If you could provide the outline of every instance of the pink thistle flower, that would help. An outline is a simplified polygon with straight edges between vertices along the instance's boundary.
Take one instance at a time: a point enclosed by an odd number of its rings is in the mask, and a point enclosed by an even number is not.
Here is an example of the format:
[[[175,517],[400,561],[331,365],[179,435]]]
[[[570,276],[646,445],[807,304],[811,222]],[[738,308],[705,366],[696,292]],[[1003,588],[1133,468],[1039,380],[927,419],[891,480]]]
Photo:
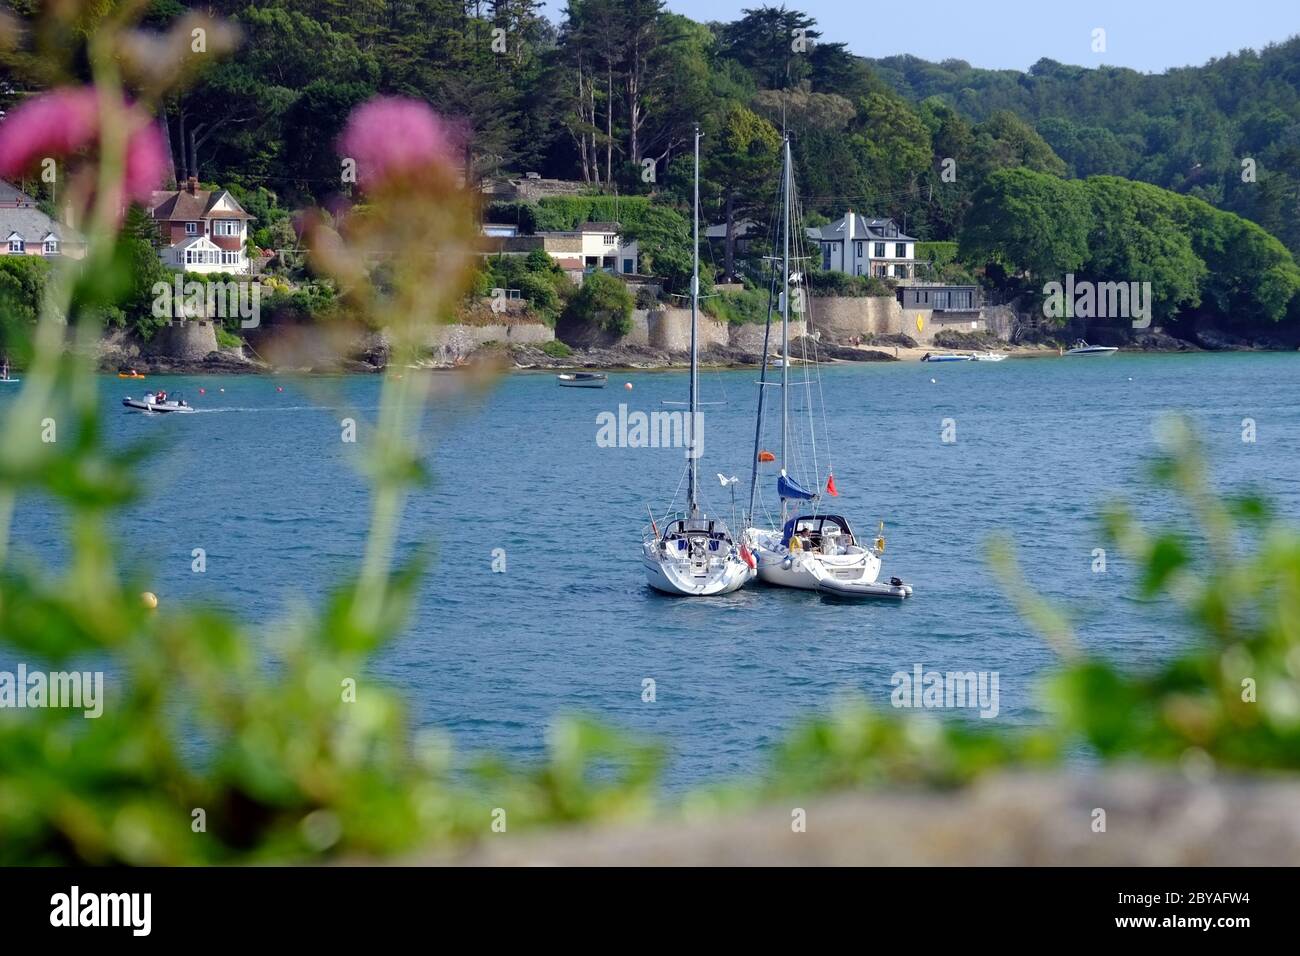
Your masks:
[[[145,122],[130,135],[127,145],[123,181],[123,191],[127,200],[142,203],[149,202],[152,193],[162,181],[167,160],[167,150],[157,126],[151,122]]]
[[[352,113],[338,142],[339,155],[355,160],[359,185],[370,187],[391,177],[413,172],[450,160],[452,140],[448,126],[427,104],[413,99],[394,97],[376,97],[356,108]]]
[[[39,161],[48,157],[62,157],[76,152],[95,141],[98,130],[98,108],[96,91],[89,87],[57,89],[27,100],[10,113],[0,125],[0,176],[16,177],[30,169]]]

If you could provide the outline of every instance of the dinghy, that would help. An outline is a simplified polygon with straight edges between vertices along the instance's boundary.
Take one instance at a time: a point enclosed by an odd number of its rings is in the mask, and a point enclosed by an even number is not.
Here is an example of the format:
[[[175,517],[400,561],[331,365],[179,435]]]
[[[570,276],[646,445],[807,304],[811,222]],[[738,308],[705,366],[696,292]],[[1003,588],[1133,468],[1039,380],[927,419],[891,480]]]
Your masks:
[[[1112,355],[1118,351],[1118,347],[1113,347],[1090,345],[1085,341],[1081,339],[1076,341],[1073,347],[1066,351],[1064,355]]]
[[[968,362],[973,360],[973,356],[968,354],[952,353],[927,353],[921,359],[922,362]]]
[[[779,379],[769,381],[767,360],[761,368],[747,520],[743,540],[755,559],[759,580],[770,585],[837,594],[841,596],[907,598],[912,590],[904,585],[877,585],[884,547],[883,533],[873,544],[859,541],[845,515],[820,511],[821,467],[826,466],[825,493],[833,497],[839,495],[830,461],[830,447],[822,398],[822,381],[815,354],[816,340],[804,335],[799,381],[791,381],[790,361],[781,363]],[[783,142],[781,236],[773,235],[773,246],[783,249],[779,258],[774,256],[763,354],[767,356],[775,303],[779,303],[781,328],[780,356],[792,358],[789,339],[791,301],[802,302],[808,328],[814,324],[807,312],[813,300],[804,286],[805,274],[801,265],[792,272],[791,239],[804,233],[797,228],[790,143],[788,135]],[[779,387],[781,406],[778,456],[762,449],[766,397],[770,387]],[[779,501],[779,519],[760,506],[758,493],[760,469],[766,461],[777,465],[776,491]],[[791,391],[808,417],[806,440],[795,434],[790,408]],[[796,247],[793,260],[803,261]],[[819,418],[823,434],[816,433]]]
[[[592,388],[604,388],[607,384],[607,373],[602,373],[577,372],[575,373],[564,373],[557,376],[558,384],[563,387]]]
[[[148,413],[191,413],[196,410],[178,394],[171,396],[164,392],[158,393],[146,393],[139,401],[128,396],[122,400],[122,405],[130,410]]]
[[[985,352],[974,355],[974,361],[987,362],[999,362],[1005,360],[1008,356],[1004,353]]]
[[[698,340],[699,262],[698,223],[699,187],[699,127],[695,130],[694,269],[691,285],[691,334],[687,442],[687,512],[666,517],[662,532],[652,513],[650,526],[643,534],[642,546],[643,564],[649,586],[660,592],[677,596],[713,596],[731,593],[751,580],[755,573],[753,558],[743,544],[738,544],[722,520],[706,515],[699,504],[698,471]]]

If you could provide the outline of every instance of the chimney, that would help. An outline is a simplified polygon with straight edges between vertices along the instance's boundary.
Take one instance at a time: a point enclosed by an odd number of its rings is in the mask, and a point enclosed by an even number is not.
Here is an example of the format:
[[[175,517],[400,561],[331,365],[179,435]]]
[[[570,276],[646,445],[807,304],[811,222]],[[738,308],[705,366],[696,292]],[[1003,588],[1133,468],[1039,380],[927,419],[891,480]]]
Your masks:
[[[198,185],[198,181],[195,176],[191,176],[187,179],[185,188],[190,194],[194,194],[196,192]]]

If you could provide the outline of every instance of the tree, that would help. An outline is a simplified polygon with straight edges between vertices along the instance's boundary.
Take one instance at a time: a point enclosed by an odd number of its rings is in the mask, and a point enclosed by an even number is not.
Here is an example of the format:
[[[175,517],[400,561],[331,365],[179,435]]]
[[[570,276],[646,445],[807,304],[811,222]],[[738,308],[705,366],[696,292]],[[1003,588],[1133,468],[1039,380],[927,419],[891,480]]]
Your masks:
[[[1091,215],[1088,195],[1081,184],[1018,168],[996,171],[977,192],[960,240],[959,255],[965,260],[974,262],[995,261],[1011,271],[1038,281],[1079,269],[1087,258]]]
[[[771,124],[750,110],[738,104],[731,106],[725,115],[716,147],[709,151],[702,175],[721,191],[726,226],[724,264],[724,275],[731,278],[735,271],[735,224],[737,217],[752,214],[769,205],[780,162],[781,137]]]

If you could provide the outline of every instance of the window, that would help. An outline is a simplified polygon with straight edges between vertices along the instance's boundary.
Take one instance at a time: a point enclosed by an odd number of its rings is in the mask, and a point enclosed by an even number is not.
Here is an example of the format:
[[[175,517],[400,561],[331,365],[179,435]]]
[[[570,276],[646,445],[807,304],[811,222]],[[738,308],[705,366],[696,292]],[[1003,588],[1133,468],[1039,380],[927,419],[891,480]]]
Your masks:
[[[623,272],[626,274],[632,274],[635,270],[635,263],[633,259],[625,258],[623,261]]]
[[[615,245],[617,237],[614,235],[603,235],[602,240],[605,245]]]
[[[226,250],[222,250],[220,256],[222,265],[238,265],[240,256],[239,251]]]
[[[861,258],[863,254],[863,249],[864,243],[861,241],[855,241],[855,255],[857,258]]]
[[[826,243],[822,245],[823,255],[823,262],[822,269],[829,271],[831,268],[831,243]]]
[[[886,254],[886,244],[883,242],[876,242],[874,245],[874,258],[884,258]]]
[[[876,276],[883,278],[887,276],[887,266],[883,265],[876,265]]]
[[[185,222],[185,234],[188,236],[194,236],[198,235],[198,222]]]
[[[12,254],[22,254],[25,250],[25,243],[21,238],[15,237],[9,240],[9,252]]]
[[[213,235],[222,236],[239,236],[239,222],[236,220],[215,220],[212,224],[211,231]]]
[[[907,258],[906,251],[906,243],[895,243],[895,258]]]
[[[53,237],[48,237],[44,243],[44,253],[47,255],[57,255],[59,251],[59,242],[57,238]]]

